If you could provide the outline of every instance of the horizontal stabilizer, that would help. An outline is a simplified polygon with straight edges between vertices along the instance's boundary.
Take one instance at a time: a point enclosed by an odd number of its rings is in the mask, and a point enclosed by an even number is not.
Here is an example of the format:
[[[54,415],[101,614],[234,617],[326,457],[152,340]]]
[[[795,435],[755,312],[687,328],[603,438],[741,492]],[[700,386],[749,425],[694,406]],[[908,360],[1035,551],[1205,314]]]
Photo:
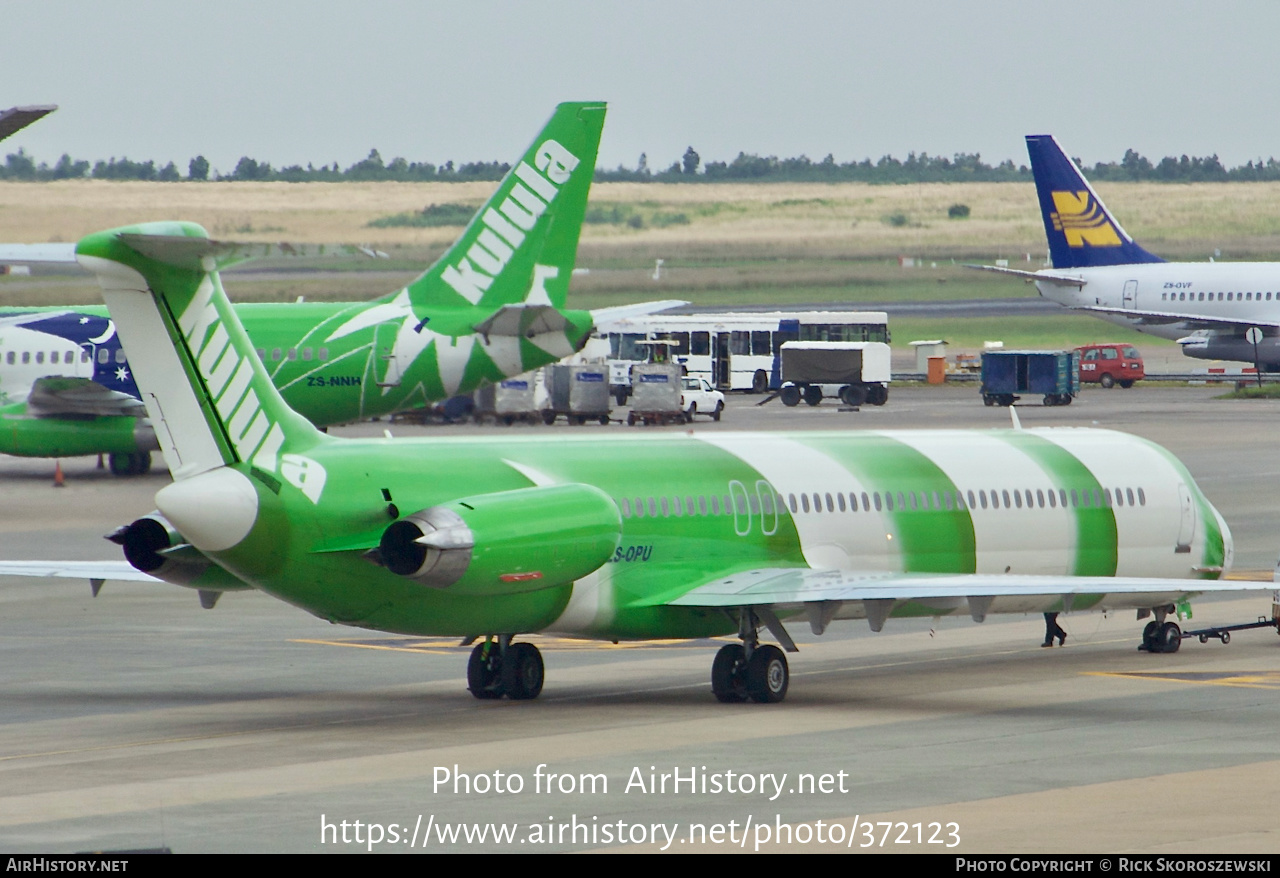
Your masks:
[[[514,304],[502,306],[482,322],[474,326],[475,332],[486,338],[493,337],[531,337],[553,332],[564,332],[572,325],[557,309],[549,305]]]
[[[655,313],[690,304],[683,300],[660,300],[620,306],[614,306],[592,310],[591,315],[597,329],[613,321]]]
[[[350,245],[232,242],[180,235],[125,234],[118,235],[120,241],[138,253],[158,262],[193,271],[214,271],[253,260],[269,258],[308,258],[342,256],[359,256],[369,258],[385,258],[386,254],[368,248]]]
[[[1034,272],[997,266],[970,264],[963,264],[964,268],[973,269],[1021,277],[1030,281],[1043,282],[1065,287],[1082,288],[1088,282],[1082,277],[1046,271]]]
[[[17,106],[0,112],[0,141],[19,131],[58,109],[57,105]]]
[[[110,389],[88,378],[64,377],[46,377],[35,380],[27,399],[27,408],[30,415],[40,418],[67,416],[93,416],[104,417],[117,416],[146,417],[145,405],[137,398],[126,393]]]
[[[46,243],[44,244],[0,244],[0,264],[76,264],[75,243]]]

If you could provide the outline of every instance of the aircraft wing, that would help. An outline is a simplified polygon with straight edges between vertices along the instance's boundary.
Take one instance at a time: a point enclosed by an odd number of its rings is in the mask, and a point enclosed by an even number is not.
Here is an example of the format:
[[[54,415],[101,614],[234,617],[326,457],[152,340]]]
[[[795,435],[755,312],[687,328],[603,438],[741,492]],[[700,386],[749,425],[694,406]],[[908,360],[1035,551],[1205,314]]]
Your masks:
[[[1054,576],[999,574],[944,574],[843,571],[836,569],[794,568],[758,568],[708,582],[667,603],[678,606],[726,609],[742,607],[764,608],[783,613],[807,612],[817,634],[832,618],[868,618],[876,631],[897,602],[914,602],[948,613],[967,604],[970,614],[980,621],[996,599],[1060,598],[1067,609],[1075,598],[1089,596],[1092,609],[1121,609],[1175,603],[1193,595],[1211,592],[1272,591],[1277,585],[1270,581],[1164,579],[1136,577]],[[1028,604],[1027,612],[1037,611]]]
[[[0,561],[0,576],[9,576],[35,578],[65,578],[87,580],[91,582],[114,581],[126,581],[168,584],[136,569],[125,560],[113,561]]]
[[[1043,270],[1035,272],[996,266],[972,264],[965,264],[961,267],[1021,277],[1029,281],[1044,282],[1060,286],[1081,288],[1088,282],[1081,276]]]
[[[655,313],[689,304],[683,300],[659,300],[655,301],[595,309],[590,312],[594,323],[598,327],[617,320]]]
[[[1149,311],[1138,309],[1095,306],[1076,307],[1071,309],[1103,314],[1114,315],[1140,319],[1143,323],[1154,324],[1184,323],[1191,327],[1203,329],[1227,329],[1233,331],[1246,329],[1252,327],[1280,327],[1280,321],[1273,319],[1238,319],[1227,316],[1219,317],[1208,317],[1202,314],[1185,314],[1169,311]]]
[[[47,377],[35,380],[27,399],[27,413],[36,418],[48,418],[72,415],[79,416],[121,416],[146,417],[145,405],[138,399],[126,393],[110,389],[88,378],[64,377]]]

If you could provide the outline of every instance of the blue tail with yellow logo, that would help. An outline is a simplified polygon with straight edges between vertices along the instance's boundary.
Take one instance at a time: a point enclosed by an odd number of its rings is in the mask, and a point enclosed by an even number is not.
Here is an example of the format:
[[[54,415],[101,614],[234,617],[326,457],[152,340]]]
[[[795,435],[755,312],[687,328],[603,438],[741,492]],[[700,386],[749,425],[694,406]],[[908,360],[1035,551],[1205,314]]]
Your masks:
[[[1078,168],[1052,135],[1028,135],[1026,140],[1053,266],[1060,269],[1164,262],[1138,245],[1112,216]]]

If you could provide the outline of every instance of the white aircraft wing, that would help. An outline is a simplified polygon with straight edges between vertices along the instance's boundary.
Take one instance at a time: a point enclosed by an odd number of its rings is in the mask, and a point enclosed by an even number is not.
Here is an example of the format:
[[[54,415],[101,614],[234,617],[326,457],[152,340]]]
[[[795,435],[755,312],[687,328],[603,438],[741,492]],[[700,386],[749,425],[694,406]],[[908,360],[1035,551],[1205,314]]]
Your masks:
[[[1142,323],[1155,324],[1184,323],[1197,328],[1210,329],[1228,329],[1233,331],[1253,327],[1280,327],[1280,322],[1275,319],[1254,319],[1236,318],[1229,316],[1211,317],[1200,314],[1181,313],[1174,311],[1149,311],[1138,309],[1101,306],[1093,305],[1071,309],[1140,319]]]
[[[112,561],[0,561],[0,576],[39,578],[65,578],[87,580],[91,582],[114,581],[144,582],[168,585],[161,580],[140,571],[124,560]]]
[[[726,609],[742,607],[765,608],[784,613],[807,612],[817,634],[834,618],[868,618],[877,631],[897,603],[914,602],[936,609],[941,616],[964,608],[979,622],[998,600],[1003,611],[1040,612],[1044,606],[1060,599],[1067,610],[1075,598],[1088,595],[1090,609],[1130,609],[1176,603],[1194,595],[1211,592],[1271,591],[1277,587],[1273,581],[1163,579],[1135,577],[1047,576],[1003,574],[941,574],[843,571],[836,569],[787,568],[758,568],[708,582],[667,603],[678,606]]]
[[[617,320],[655,313],[689,304],[683,300],[659,300],[655,301],[595,309],[590,312],[594,323],[598,329],[604,325]]]

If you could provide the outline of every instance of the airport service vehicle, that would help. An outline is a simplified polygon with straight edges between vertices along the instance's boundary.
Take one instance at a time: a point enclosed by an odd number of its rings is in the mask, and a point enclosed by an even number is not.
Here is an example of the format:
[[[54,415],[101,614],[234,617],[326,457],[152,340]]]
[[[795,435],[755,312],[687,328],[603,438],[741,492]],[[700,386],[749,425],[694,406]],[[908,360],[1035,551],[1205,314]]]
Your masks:
[[[563,416],[570,424],[583,425],[589,420],[597,421],[602,425],[608,424],[610,417],[610,396],[608,392],[607,372],[602,365],[556,364],[546,368],[544,373],[548,402],[542,413],[542,421],[548,425],[553,424],[558,417]]]
[[[1033,280],[1042,297],[1144,333],[1178,341],[1185,355],[1195,358],[1235,360],[1256,363],[1268,371],[1280,371],[1280,263],[1170,263],[1138,246],[1113,217],[1086,179],[1051,135],[1033,135],[1026,138],[1053,267],[1033,272],[994,266],[970,266]],[[1250,328],[1259,328],[1263,336],[1256,345],[1246,337]]]
[[[467,667],[468,687],[478,699],[537,697],[545,680],[540,652],[517,635],[542,631],[603,640],[733,636],[711,663],[712,692],[721,701],[781,702],[789,688],[790,625],[806,623],[819,635],[835,620],[865,618],[877,632],[893,616],[965,614],[980,622],[992,613],[1137,609],[1149,650],[1171,652],[1181,644],[1174,608],[1201,591],[1271,590],[1272,583],[1219,582],[1232,561],[1232,541],[1225,523],[1173,454],[1137,436],[1092,429],[620,434],[601,435],[344,440],[322,433],[285,405],[226,298],[202,228],[162,222],[97,233],[78,243],[78,258],[97,273],[134,368],[175,480],[156,494],[158,511],[123,527],[112,536],[138,571],[199,590],[207,606],[223,591],[255,588],[336,623],[390,632],[457,636],[476,644]],[[0,573],[117,578],[126,564],[6,562]],[[765,631],[780,645],[761,643]]]
[[[682,377],[681,405],[687,421],[691,423],[696,415],[705,414],[715,421],[720,421],[725,405],[725,398],[722,392],[713,388],[705,378],[692,376]]]
[[[982,353],[981,394],[985,405],[1011,406],[1024,393],[1043,395],[1044,406],[1069,405],[1078,393],[1080,385],[1080,354],[1076,351],[1031,351],[1001,350]]]
[[[1076,348],[1080,355],[1079,379],[1081,383],[1096,383],[1107,389],[1117,385],[1124,389],[1131,388],[1135,382],[1145,377],[1144,365],[1140,352],[1132,345],[1120,343],[1088,345]]]
[[[565,304],[606,108],[603,103],[563,103],[449,250],[426,273],[402,289],[367,303],[242,304],[236,308],[257,352],[288,404],[320,427],[419,408],[556,361],[582,347],[595,321],[671,304],[628,306],[593,312],[567,310]],[[105,308],[24,309],[0,314],[0,453],[28,456],[108,455],[117,474],[143,473],[150,468],[150,450],[160,447],[153,422],[145,418],[130,365]],[[225,243],[204,246],[215,262],[310,252],[319,248]],[[0,261],[36,252],[34,261],[74,261],[74,245],[0,246]]]
[[[880,342],[788,341],[781,347],[782,377],[783,384],[778,395],[786,406],[795,407],[802,399],[810,406],[817,406],[825,396],[834,396],[847,405],[856,407],[866,403],[883,406],[888,398],[891,353],[888,345]]]
[[[601,323],[596,337],[609,343],[610,386],[622,403],[630,392],[630,366],[654,360],[653,340],[667,340],[669,358],[683,365],[688,375],[706,378],[712,386],[722,391],[739,390],[761,393],[782,387],[780,347],[787,341],[889,342],[890,338],[886,312],[782,311],[778,312],[682,314],[658,313]]]

